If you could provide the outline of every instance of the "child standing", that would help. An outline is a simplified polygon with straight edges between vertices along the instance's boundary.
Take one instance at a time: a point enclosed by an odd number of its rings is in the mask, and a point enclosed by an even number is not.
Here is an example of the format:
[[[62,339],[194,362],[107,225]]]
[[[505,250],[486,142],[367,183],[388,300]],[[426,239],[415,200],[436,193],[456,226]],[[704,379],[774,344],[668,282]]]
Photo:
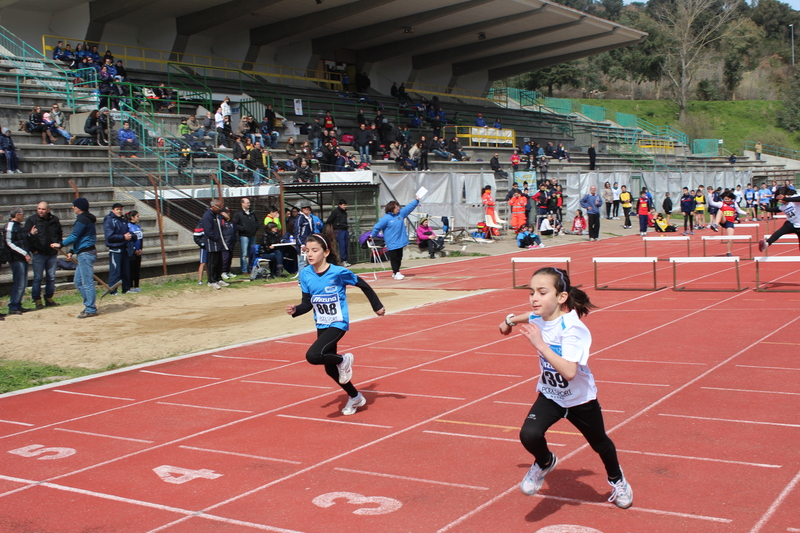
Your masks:
[[[542,486],[545,476],[557,466],[558,458],[548,449],[545,432],[562,417],[568,419],[584,436],[603,462],[612,491],[609,501],[621,508],[628,508],[632,505],[633,493],[620,468],[614,443],[606,434],[601,408],[596,398],[597,390],[588,362],[592,339],[589,331],[580,319],[595,307],[584,292],[570,285],[568,274],[563,270],[547,267],[538,270],[531,279],[529,299],[533,313],[517,315],[509,314],[499,327],[502,335],[509,335],[514,325],[523,323],[522,334],[538,352],[541,374],[537,387],[538,395],[520,431],[520,439],[523,445],[534,457],[535,461],[521,482],[520,489],[526,495],[535,495]]]
[[[692,222],[695,205],[695,197],[693,193],[688,190],[688,186],[683,188],[683,193],[680,199],[680,205],[681,211],[684,217],[684,230],[683,235],[694,235]]]
[[[622,229],[631,229],[630,211],[632,206],[632,195],[627,189],[625,185],[621,185],[620,200],[622,205],[625,219],[625,222]]]
[[[353,354],[349,353],[342,355],[337,354],[337,344],[349,328],[349,315],[345,289],[347,285],[357,286],[364,292],[376,314],[383,317],[385,309],[374,291],[364,280],[345,268],[337,265],[338,259],[331,250],[325,238],[318,234],[312,234],[306,239],[307,259],[309,267],[301,271],[299,280],[302,293],[302,302],[298,305],[286,305],[286,312],[293,317],[302,315],[313,309],[317,330],[317,339],[307,351],[306,358],[309,363],[315,365],[324,365],[326,373],[339,384],[349,397],[342,411],[342,415],[353,415],[360,406],[366,405],[366,399],[356,390],[351,381],[352,376]]]
[[[665,192],[665,198],[662,204],[662,208],[664,212],[666,218],[666,222],[669,226],[670,223],[671,213],[673,209],[673,203],[669,192]]]
[[[695,209],[694,213],[695,217],[695,224],[694,228],[698,230],[704,229],[705,219],[705,201],[704,190],[703,185],[699,185],[695,195]]]
[[[133,210],[125,214],[128,225],[128,230],[134,237],[128,243],[128,253],[130,265],[131,285],[129,292],[141,292],[140,285],[140,274],[142,258],[143,242],[143,232],[139,225],[140,219],[139,211]]]
[[[650,201],[647,196],[645,190],[643,189],[640,197],[637,202],[636,210],[638,215],[639,221],[640,236],[646,237],[649,222],[649,216],[651,209]]]

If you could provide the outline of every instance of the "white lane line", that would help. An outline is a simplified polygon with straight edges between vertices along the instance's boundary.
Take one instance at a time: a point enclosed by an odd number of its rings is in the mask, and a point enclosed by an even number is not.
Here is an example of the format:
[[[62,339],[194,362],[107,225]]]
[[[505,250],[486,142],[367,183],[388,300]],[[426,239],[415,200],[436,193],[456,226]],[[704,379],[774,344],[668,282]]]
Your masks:
[[[788,427],[796,427],[800,428],[800,424],[790,424],[773,422],[755,421],[736,419],[729,419],[710,417],[705,417],[663,413],[659,413],[659,416],[663,416],[679,418],[697,419],[700,420],[715,421],[739,423],[761,425]]]
[[[140,370],[140,372],[145,373],[164,376],[188,378],[195,379],[215,380],[219,380],[222,378],[213,377],[199,376],[185,375],[168,373],[152,371],[148,370]]]
[[[523,376],[516,375],[500,374],[462,371],[444,370],[424,369],[420,369],[420,371],[425,372],[447,373],[462,374],[473,375],[486,376],[503,377],[522,378]]]
[[[276,340],[275,343],[285,344],[296,345],[308,346],[308,343],[298,342],[294,341],[290,341]]]
[[[499,401],[495,401],[492,403],[511,405],[526,406],[531,407],[533,404],[529,402],[517,402]]]
[[[504,438],[487,436],[476,435],[456,433],[450,432],[443,432],[431,430],[425,430],[422,432],[433,434],[449,436],[461,437],[477,439],[488,440],[492,440],[508,442],[519,444],[520,443],[519,439]],[[566,444],[554,443],[549,441],[546,443],[550,446],[554,446],[558,447],[562,446],[566,446]]]
[[[691,362],[665,361],[643,360],[618,359],[616,358],[598,358],[595,360],[602,361],[612,361],[630,363],[644,363],[665,364],[688,365],[692,365],[707,366],[707,363]]]
[[[764,369],[777,370],[781,370],[800,371],[800,368],[778,367],[774,367],[758,365],[735,365],[736,367],[745,368]]]
[[[0,423],[4,423],[32,427],[35,425],[33,424],[15,421],[4,420],[0,420]]]
[[[712,390],[727,391],[740,392],[757,393],[772,394],[776,394],[791,395],[800,396],[800,393],[780,391],[756,390],[743,389],[729,388],[707,387],[701,387],[701,389]]]
[[[620,452],[652,456],[674,458],[685,460],[695,460],[712,462],[716,462],[747,466],[769,468],[782,468],[782,465],[767,464],[738,461],[710,458],[677,455],[649,452],[617,449],[617,452]]]
[[[34,484],[39,483],[36,481],[18,478],[13,477],[4,475],[0,475],[0,479],[19,483],[30,484]]]
[[[134,399],[101,395],[85,393],[56,389],[52,389],[52,392],[56,392],[66,394],[93,397],[109,399],[128,401],[137,401]]]
[[[154,441],[123,437],[116,436],[104,434],[74,430],[63,428],[52,428],[56,431],[60,431],[79,434],[93,436],[108,438],[127,441],[145,443],[153,443]]]
[[[157,404],[174,406],[196,408],[201,409],[222,411],[242,413],[252,413],[253,411],[246,410],[242,410],[223,408],[212,407],[178,403],[159,401],[161,402],[156,402]]]
[[[232,356],[212,355],[212,357],[218,358],[229,359],[252,360],[257,361],[280,362],[287,363],[291,361],[289,360],[269,359],[249,357]]]
[[[355,367],[369,368],[380,369],[384,369],[395,370],[398,368],[396,367],[379,366],[369,365],[365,365],[361,364],[355,365],[356,364],[352,365]]]
[[[614,381],[600,380],[595,380],[596,384],[597,383],[618,384],[625,385],[651,386],[652,387],[669,387],[672,385],[666,384],[655,384],[645,383],[623,382]]]
[[[538,355],[534,354],[530,354],[508,353],[502,353],[480,352],[476,352],[476,355],[502,356],[511,356],[534,357],[538,357]]]
[[[268,461],[279,462],[291,464],[301,464],[301,462],[297,461],[260,456],[240,453],[202,448],[184,445],[178,447],[186,449],[220,454],[244,457],[258,459]]]
[[[682,513],[669,511],[632,506],[629,510],[660,515],[694,519],[724,523],[732,523],[731,519],[720,518],[695,514]],[[580,505],[590,505],[610,508],[614,508],[613,504],[605,502],[588,501],[562,497],[541,494],[537,494],[536,497],[568,502]],[[512,488],[517,490],[517,487]]]
[[[418,397],[440,399],[444,399],[465,401],[465,398],[431,395],[419,394],[407,393],[403,392],[381,391],[374,390],[368,389],[361,389],[360,392],[363,393],[391,394],[401,395],[405,396]]]
[[[262,384],[273,385],[290,386],[295,387],[314,388],[328,390],[332,390],[334,387],[324,386],[318,386],[301,384],[297,384],[274,382],[270,382],[254,380],[242,380],[241,383],[247,383]]]
[[[795,528],[789,527],[788,529],[787,527],[787,532],[789,532],[800,533],[800,528]]]
[[[413,481],[430,484],[440,485],[484,491],[489,490],[487,487],[474,486],[470,485],[447,482],[411,477],[382,473],[358,470],[336,467],[334,470],[345,472],[381,477],[404,480],[409,481]]]
[[[391,426],[381,425],[375,424],[345,421],[310,417],[295,416],[293,415],[277,414],[278,417],[297,419],[314,421],[321,422],[355,425],[390,429],[393,427]]]
[[[773,502],[770,507],[766,512],[751,530],[750,533],[757,533],[772,517],[782,503],[800,481],[800,471],[794,477]]]
[[[440,350],[425,348],[407,348],[391,346],[391,351],[411,351],[418,352],[422,351],[427,352],[450,353],[453,351],[449,350]]]

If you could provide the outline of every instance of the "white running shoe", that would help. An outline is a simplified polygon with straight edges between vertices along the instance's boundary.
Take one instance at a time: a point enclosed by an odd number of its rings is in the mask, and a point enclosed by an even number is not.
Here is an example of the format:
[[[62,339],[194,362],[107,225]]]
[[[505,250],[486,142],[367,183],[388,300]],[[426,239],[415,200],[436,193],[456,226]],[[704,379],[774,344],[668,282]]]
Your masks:
[[[343,359],[341,363],[337,364],[337,368],[339,373],[339,380],[338,380],[340,384],[347,384],[351,380],[352,376],[352,366],[354,358],[353,353],[346,353],[342,355]]]
[[[226,287],[230,285],[230,284],[224,281],[218,281],[217,284],[222,287]]]
[[[342,264],[343,267],[348,268],[352,265],[348,262],[346,261],[345,260]]]
[[[540,248],[543,248],[547,246],[544,244],[539,245]]]
[[[216,290],[220,290],[221,288],[219,284],[217,283],[208,283],[208,286]]]
[[[399,272],[398,272],[392,276],[395,280],[400,280],[404,279],[405,276],[403,275]]]
[[[540,468],[535,461],[520,484],[520,488],[523,493],[530,496],[535,495],[542,487],[545,476],[556,467],[558,460],[556,455],[551,453],[552,459],[550,466],[544,469]]]
[[[616,506],[625,509],[631,507],[633,500],[633,494],[632,489],[623,475],[623,477],[618,481],[614,483],[608,482],[612,487],[612,493],[608,500],[610,502],[614,502]]]
[[[719,232],[719,226],[715,223],[711,223],[709,227],[715,232]]]
[[[229,279],[229,275],[227,273],[223,272],[221,275],[222,279],[225,280]]]
[[[229,273],[227,274],[229,279],[233,279],[237,277],[237,275],[235,274]]]
[[[344,415],[350,415],[355,414],[358,407],[363,407],[366,403],[366,399],[360,392],[356,397],[348,399],[346,406],[343,408],[342,413]]]

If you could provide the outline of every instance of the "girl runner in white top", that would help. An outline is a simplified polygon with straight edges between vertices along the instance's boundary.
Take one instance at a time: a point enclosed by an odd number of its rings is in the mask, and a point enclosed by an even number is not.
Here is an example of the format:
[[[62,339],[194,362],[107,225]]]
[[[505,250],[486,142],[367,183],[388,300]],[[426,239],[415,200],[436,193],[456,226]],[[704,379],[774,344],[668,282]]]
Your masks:
[[[759,250],[764,253],[767,247],[777,241],[781,236],[791,233],[797,234],[800,242],[800,196],[798,196],[796,191],[788,187],[779,187],[776,191],[775,198],[778,202],[778,209],[773,209],[766,206],[767,211],[773,212],[782,211],[786,216],[786,222],[772,234],[768,240],[762,239],[759,242]]]
[[[537,387],[538,395],[520,431],[520,439],[523,445],[534,457],[535,461],[521,482],[520,489],[525,495],[534,495],[539,491],[546,475],[557,465],[558,459],[548,448],[545,436],[546,431],[561,418],[566,418],[583,434],[595,452],[599,454],[604,464],[612,491],[609,501],[621,508],[632,506],[633,495],[618,462],[615,445],[606,434],[601,409],[596,397],[597,389],[588,362],[592,339],[589,331],[580,319],[595,307],[584,292],[570,285],[568,274],[563,270],[547,267],[538,270],[531,279],[529,298],[533,313],[518,315],[509,314],[499,327],[502,335],[510,335],[513,325],[522,324],[522,334],[538,352],[541,374]]]

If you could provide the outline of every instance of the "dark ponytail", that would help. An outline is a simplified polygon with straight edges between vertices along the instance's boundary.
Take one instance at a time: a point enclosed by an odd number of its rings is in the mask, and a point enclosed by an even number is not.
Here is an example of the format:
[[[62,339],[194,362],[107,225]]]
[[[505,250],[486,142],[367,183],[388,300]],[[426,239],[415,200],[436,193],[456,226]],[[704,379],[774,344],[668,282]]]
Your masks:
[[[551,267],[547,267],[537,270],[533,275],[549,275],[553,278],[555,290],[559,293],[564,292],[568,292],[568,297],[565,303],[569,310],[575,310],[579,317],[587,316],[591,309],[598,308],[590,300],[588,295],[583,291],[576,287],[571,286],[568,273],[564,270]]]

